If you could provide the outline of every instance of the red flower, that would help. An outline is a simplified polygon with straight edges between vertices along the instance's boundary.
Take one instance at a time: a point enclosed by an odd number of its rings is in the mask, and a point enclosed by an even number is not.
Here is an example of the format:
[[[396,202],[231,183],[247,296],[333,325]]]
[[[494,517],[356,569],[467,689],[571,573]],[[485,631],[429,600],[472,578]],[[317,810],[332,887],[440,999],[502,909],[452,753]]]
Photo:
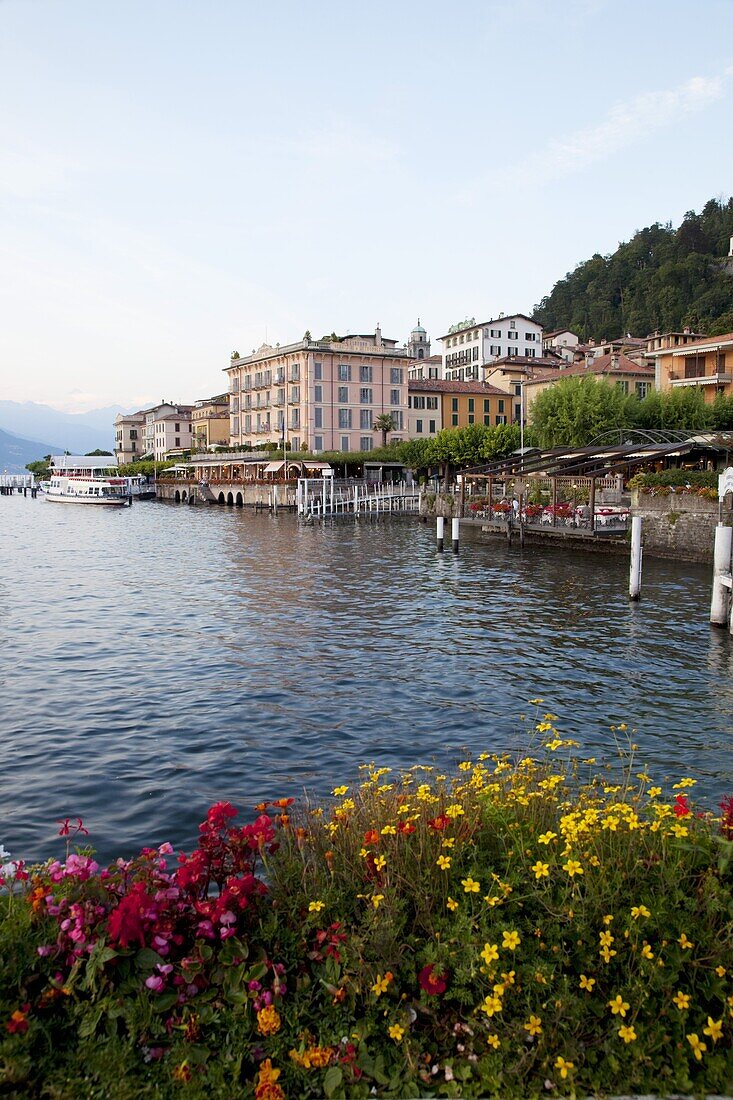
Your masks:
[[[375,830],[371,829],[364,833],[364,844],[375,844],[379,843],[379,833]]]
[[[397,832],[404,835],[408,835],[414,833],[416,830],[416,825],[412,822],[400,821],[397,827]]]
[[[16,1010],[12,1015],[10,1019],[6,1024],[6,1028],[9,1033],[25,1033],[28,1029],[27,1015],[30,1011],[30,1004],[24,1004],[20,1010]]]
[[[728,796],[719,804],[722,811],[722,819],[720,832],[725,839],[733,840],[733,796]]]
[[[417,977],[421,988],[430,995],[436,995],[444,993],[447,987],[448,972],[439,967],[432,965],[424,966]]]
[[[154,904],[154,899],[145,892],[144,885],[139,882],[134,884],[129,894],[122,899],[117,907],[111,915],[108,924],[108,937],[111,942],[116,942],[122,947],[129,947],[133,942],[138,943],[140,947],[145,947],[145,935],[143,923],[145,914]]]
[[[677,817],[683,817],[690,814],[690,809],[687,801],[687,797],[683,794],[680,794],[675,797],[674,812]]]
[[[450,819],[444,814],[428,821],[428,826],[434,831],[442,831],[449,825]]]

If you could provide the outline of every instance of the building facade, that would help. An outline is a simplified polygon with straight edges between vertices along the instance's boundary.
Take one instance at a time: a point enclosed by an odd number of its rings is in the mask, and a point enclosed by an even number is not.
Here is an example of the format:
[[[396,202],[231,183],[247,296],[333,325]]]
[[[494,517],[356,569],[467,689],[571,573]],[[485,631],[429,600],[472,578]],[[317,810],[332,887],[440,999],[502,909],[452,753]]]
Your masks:
[[[480,380],[484,366],[504,357],[520,356],[527,358],[542,357],[542,327],[524,314],[515,314],[496,318],[477,324],[473,318],[452,326],[447,334],[440,338],[443,348],[443,378],[455,381]]]
[[[546,356],[538,358],[516,357],[501,358],[485,368],[484,382],[506,393],[511,399],[506,423],[520,424],[524,415],[526,421],[526,403],[523,407],[523,388],[530,380],[541,379],[553,380],[558,376],[564,361],[556,356]]]
[[[422,326],[418,317],[417,325],[411,332],[407,346],[408,354],[411,359],[422,361],[430,358],[430,341],[425,329]]]
[[[440,429],[460,428],[475,424],[490,426],[507,423],[510,415],[511,398],[503,391],[481,382],[464,382],[449,380],[414,380],[409,383],[410,409],[410,438],[432,438]]]
[[[145,459],[163,460],[169,451],[178,452],[192,449],[192,416],[193,406],[163,402],[158,405],[130,414],[120,414],[115,419],[115,453],[120,464]]]
[[[394,428],[388,437],[391,442],[405,440],[408,430],[408,367],[411,361],[406,347],[397,347],[397,341],[384,339],[378,326],[374,334],[358,334],[314,340],[309,338],[283,347],[263,345],[249,356],[232,359],[226,370],[229,380],[230,418],[230,445],[246,447],[281,446],[284,440],[291,450],[326,451],[368,451],[382,444],[382,431],[375,427],[380,417],[390,415]]]
[[[442,357],[439,355],[432,355],[428,358],[419,360],[411,360],[408,370],[408,380],[414,380],[425,379],[440,380],[442,377]]]
[[[203,451],[215,446],[226,446],[229,442],[229,394],[225,393],[211,398],[195,402],[191,415],[192,425],[193,449],[197,451]]]
[[[542,346],[543,354],[552,353],[559,355],[571,364],[575,361],[577,348],[580,342],[579,337],[570,330],[556,330],[549,332],[544,332],[542,339]]]
[[[684,345],[661,347],[649,353],[655,364],[653,369],[658,388],[664,393],[674,389],[692,387],[699,389],[707,403],[712,403],[717,396],[733,396],[733,332],[724,335],[694,340]]]
[[[579,364],[563,369],[549,377],[529,379],[524,383],[525,417],[529,412],[533,402],[540,393],[565,379],[591,377],[615,385],[628,395],[634,395],[641,399],[654,389],[654,368],[647,364],[636,362],[619,353],[615,353],[591,359],[587,365]]]

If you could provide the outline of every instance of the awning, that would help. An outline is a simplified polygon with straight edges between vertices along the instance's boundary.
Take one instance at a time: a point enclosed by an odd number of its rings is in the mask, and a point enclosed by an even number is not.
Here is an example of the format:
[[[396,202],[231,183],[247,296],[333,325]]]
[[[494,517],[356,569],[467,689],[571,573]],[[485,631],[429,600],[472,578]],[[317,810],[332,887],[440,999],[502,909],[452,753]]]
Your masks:
[[[303,466],[309,470],[322,470],[327,472],[325,473],[334,473],[329,463],[303,460]]]
[[[270,462],[265,466],[264,471],[265,474],[272,473],[276,473],[283,469],[285,465],[285,461],[282,460]]]

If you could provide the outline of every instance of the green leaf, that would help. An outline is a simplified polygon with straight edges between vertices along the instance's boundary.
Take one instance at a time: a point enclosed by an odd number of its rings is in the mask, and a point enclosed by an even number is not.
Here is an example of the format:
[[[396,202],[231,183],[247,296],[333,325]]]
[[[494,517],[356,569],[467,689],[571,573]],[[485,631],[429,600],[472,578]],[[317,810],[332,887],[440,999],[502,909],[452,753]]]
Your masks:
[[[331,1098],[337,1089],[341,1086],[343,1079],[342,1069],[338,1066],[331,1066],[327,1071],[324,1077],[323,1085],[324,1093],[327,1098]]]
[[[153,1011],[157,1013],[162,1013],[171,1009],[176,1003],[178,999],[178,993],[174,991],[168,991],[157,997],[153,1004]]]
[[[135,964],[138,969],[143,970],[151,970],[156,966],[163,963],[163,958],[156,952],[151,949],[146,947],[137,952],[135,959]]]
[[[78,1033],[80,1038],[86,1038],[90,1037],[94,1034],[101,1019],[104,1014],[104,1007],[98,1005],[83,1018],[79,1026]]]

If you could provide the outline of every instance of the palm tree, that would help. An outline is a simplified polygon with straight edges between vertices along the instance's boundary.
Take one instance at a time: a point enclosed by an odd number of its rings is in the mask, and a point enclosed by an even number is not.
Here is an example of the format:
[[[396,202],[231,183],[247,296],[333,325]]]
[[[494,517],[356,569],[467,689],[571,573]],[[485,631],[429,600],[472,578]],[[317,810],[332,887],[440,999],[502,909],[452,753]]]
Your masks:
[[[374,425],[374,430],[382,432],[382,446],[387,447],[387,434],[395,430],[396,426],[394,419],[391,414],[382,414],[376,418]]]

